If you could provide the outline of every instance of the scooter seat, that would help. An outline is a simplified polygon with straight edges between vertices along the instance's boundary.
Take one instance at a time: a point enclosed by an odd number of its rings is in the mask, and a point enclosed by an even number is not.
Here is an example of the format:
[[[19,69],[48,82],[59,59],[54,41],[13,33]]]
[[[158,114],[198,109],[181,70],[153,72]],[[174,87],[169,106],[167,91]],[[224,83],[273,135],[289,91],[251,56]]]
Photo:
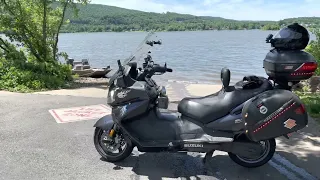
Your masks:
[[[271,89],[273,87],[267,79],[262,79],[262,84],[258,87],[250,89],[239,88],[236,86],[230,86],[226,89],[222,89],[218,92],[214,94],[202,97],[196,98],[185,98],[181,100],[178,106],[178,110],[182,115],[190,118],[203,124],[207,124],[220,118],[227,115],[232,109],[258,94]]]

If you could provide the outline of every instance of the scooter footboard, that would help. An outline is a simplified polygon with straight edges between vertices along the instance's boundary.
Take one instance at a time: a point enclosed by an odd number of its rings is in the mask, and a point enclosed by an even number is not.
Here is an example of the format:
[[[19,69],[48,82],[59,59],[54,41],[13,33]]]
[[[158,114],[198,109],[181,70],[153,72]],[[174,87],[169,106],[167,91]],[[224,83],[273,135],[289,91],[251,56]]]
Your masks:
[[[248,138],[256,142],[286,135],[299,130],[305,127],[308,123],[308,116],[303,104],[301,100],[293,93],[289,91],[285,90],[272,90],[261,94],[246,103],[243,109],[242,113],[242,117]]]

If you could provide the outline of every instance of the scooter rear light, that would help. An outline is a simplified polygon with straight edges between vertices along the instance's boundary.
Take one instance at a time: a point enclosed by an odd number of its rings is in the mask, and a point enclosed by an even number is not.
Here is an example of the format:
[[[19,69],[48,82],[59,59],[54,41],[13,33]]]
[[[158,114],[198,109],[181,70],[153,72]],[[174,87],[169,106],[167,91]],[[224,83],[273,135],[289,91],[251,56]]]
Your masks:
[[[306,111],[305,107],[302,103],[295,111],[296,114],[304,114]]]
[[[304,63],[294,71],[297,72],[312,72],[316,71],[317,67],[318,67],[317,63],[313,62],[306,62],[308,63]]]
[[[300,66],[292,73],[291,72],[291,76],[301,76],[310,75],[312,76],[316,70],[318,66],[317,63],[313,62],[306,62],[308,63],[304,63]]]

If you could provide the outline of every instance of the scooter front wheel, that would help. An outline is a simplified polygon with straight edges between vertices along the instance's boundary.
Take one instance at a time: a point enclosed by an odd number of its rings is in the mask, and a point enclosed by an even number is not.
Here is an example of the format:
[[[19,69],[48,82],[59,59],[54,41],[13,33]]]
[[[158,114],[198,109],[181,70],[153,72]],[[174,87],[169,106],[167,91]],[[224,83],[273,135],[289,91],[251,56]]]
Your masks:
[[[230,158],[236,163],[244,167],[251,168],[255,168],[263,165],[267,163],[273,156],[275,152],[276,146],[276,142],[274,138],[273,139],[265,140],[260,142],[261,147],[262,145],[263,151],[263,152],[259,157],[249,158],[242,157],[238,155],[236,155],[232,153],[228,153]]]
[[[94,144],[96,149],[103,159],[109,162],[116,162],[121,161],[128,157],[131,153],[133,150],[133,145],[131,140],[125,135],[119,132],[115,132],[115,134],[113,138],[109,138],[109,131],[111,130],[105,130],[97,127],[95,130],[94,135]]]

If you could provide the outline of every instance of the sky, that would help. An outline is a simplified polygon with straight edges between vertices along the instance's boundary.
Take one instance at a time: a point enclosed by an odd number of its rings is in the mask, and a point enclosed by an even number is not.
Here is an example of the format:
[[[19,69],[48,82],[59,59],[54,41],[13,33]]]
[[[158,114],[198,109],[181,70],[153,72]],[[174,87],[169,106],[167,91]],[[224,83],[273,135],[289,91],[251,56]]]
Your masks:
[[[280,20],[284,18],[314,16],[320,17],[320,0],[91,0],[91,4],[102,4],[120,7],[130,9],[132,9],[150,12],[156,12],[160,13],[170,11],[168,12],[173,12],[203,16],[212,16],[238,20]]]

